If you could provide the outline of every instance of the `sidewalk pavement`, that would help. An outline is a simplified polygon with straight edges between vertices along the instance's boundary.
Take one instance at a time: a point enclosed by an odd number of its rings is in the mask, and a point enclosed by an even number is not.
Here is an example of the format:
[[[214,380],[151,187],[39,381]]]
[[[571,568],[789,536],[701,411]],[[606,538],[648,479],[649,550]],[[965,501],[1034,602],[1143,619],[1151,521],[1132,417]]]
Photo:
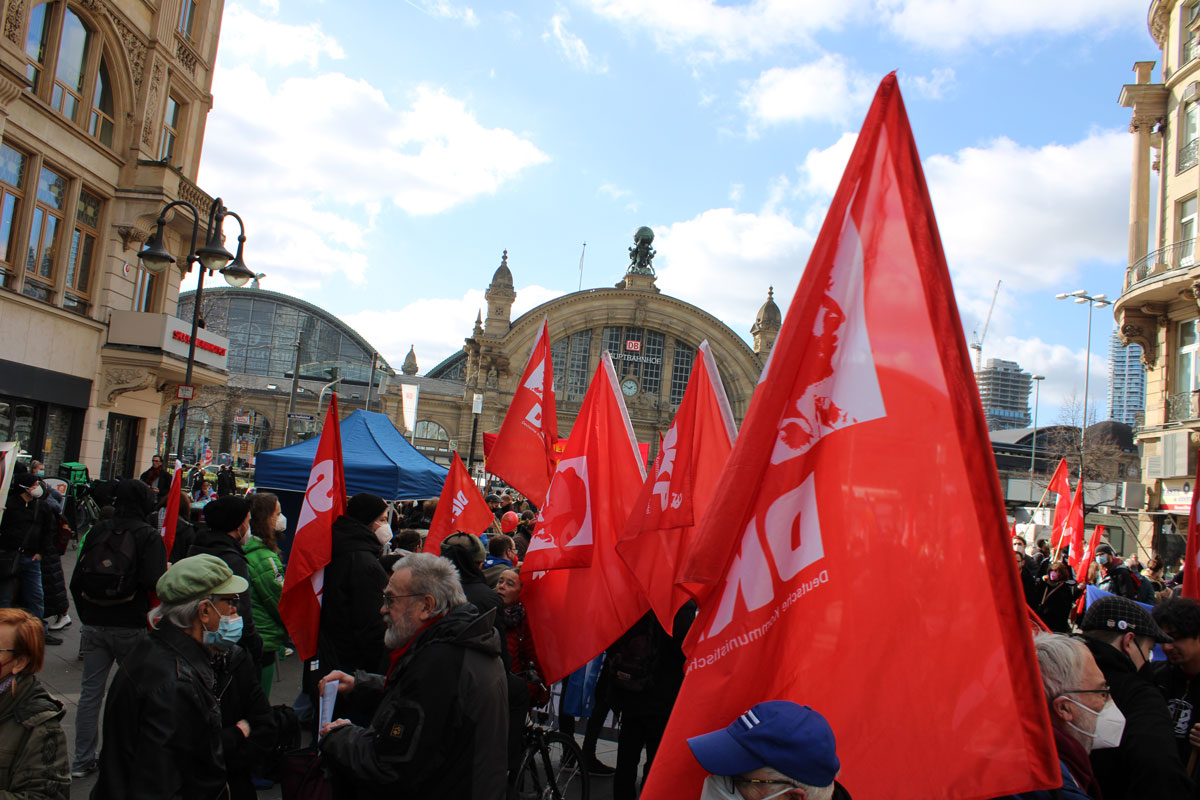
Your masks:
[[[73,603],[71,613],[72,625],[54,633],[65,641],[60,646],[47,646],[44,667],[38,677],[50,692],[65,703],[67,711],[63,724],[69,752],[74,755],[75,718],[82,676],[82,661],[79,657],[81,624],[74,613]],[[279,662],[276,673],[276,682],[271,695],[271,704],[291,704],[299,691],[301,680],[301,661],[294,656]],[[591,777],[591,796],[599,800],[610,800],[612,791],[612,779],[605,777]],[[95,773],[84,778],[72,780],[71,794],[73,798],[85,798],[89,796],[96,779]],[[616,762],[616,743],[602,740],[598,744],[597,751],[602,760],[610,765]],[[77,551],[69,550],[61,558],[68,585],[77,555]],[[264,800],[282,799],[281,787],[277,785],[271,789],[259,791],[258,796]],[[110,682],[116,670],[115,664],[109,675]]]

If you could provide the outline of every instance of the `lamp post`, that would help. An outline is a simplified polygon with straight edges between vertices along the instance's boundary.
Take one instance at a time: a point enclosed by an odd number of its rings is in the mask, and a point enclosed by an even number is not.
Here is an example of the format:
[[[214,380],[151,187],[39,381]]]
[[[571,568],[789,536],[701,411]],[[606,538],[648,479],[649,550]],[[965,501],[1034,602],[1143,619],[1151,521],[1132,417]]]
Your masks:
[[[240,287],[256,276],[243,263],[243,248],[245,240],[244,224],[240,216],[227,210],[220,198],[214,198],[209,209],[205,233],[205,244],[198,248],[197,241],[199,232],[200,212],[187,201],[179,200],[169,203],[160,211],[155,232],[145,249],[138,256],[145,269],[153,273],[162,273],[177,261],[165,247],[164,234],[168,212],[176,206],[190,209],[193,219],[193,227],[188,253],[185,259],[187,273],[191,272],[194,263],[200,266],[195,295],[184,382],[188,387],[192,384],[205,274],[220,271],[231,286]],[[239,224],[238,246],[236,256],[230,254],[224,246],[223,222],[226,217],[233,217]],[[180,410],[178,453],[183,453],[190,398],[184,397]]]
[[[1056,299],[1063,300],[1070,298],[1077,304],[1088,304],[1087,342],[1085,353],[1085,381],[1081,427],[1080,454],[1080,482],[1084,478],[1084,446],[1087,423],[1087,409],[1090,373],[1090,347],[1092,312],[1092,308],[1101,308],[1112,304],[1105,294],[1090,295],[1086,290],[1081,289],[1068,293],[1061,293],[1056,295]]]
[[[474,476],[472,471],[475,454],[478,422],[482,411],[483,401],[484,398],[482,393],[475,393],[473,397],[473,403],[472,407],[473,419],[471,437],[467,467],[468,473],[474,481]]]
[[[1033,374],[1031,377],[1034,382],[1035,390],[1035,402],[1033,420],[1033,431],[1030,468],[1029,495],[1029,501],[1032,502],[1036,455],[1036,449],[1038,429],[1037,424],[1039,400],[1040,398],[1040,382],[1044,380],[1045,376]]]

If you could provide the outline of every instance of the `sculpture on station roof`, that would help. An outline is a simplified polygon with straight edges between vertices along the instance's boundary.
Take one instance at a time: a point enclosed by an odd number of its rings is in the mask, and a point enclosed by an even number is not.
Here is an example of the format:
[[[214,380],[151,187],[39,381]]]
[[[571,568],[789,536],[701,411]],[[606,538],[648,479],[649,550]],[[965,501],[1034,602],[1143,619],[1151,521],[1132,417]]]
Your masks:
[[[657,252],[651,247],[654,239],[654,234],[651,228],[642,225],[634,234],[635,247],[629,247],[630,263],[626,274],[648,275],[653,277],[655,274],[652,261]]]

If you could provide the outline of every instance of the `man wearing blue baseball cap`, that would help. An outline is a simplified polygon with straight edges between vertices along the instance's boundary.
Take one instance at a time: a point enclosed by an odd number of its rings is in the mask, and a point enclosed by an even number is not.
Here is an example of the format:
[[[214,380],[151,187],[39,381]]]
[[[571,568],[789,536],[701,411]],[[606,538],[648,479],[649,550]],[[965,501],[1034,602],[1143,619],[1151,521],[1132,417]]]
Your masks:
[[[698,762],[710,775],[705,782],[701,800],[770,800],[775,797],[793,800],[850,800],[850,794],[835,780],[840,769],[834,734],[826,720],[811,708],[788,701],[768,701],[753,706],[726,728],[688,739],[688,743]]]

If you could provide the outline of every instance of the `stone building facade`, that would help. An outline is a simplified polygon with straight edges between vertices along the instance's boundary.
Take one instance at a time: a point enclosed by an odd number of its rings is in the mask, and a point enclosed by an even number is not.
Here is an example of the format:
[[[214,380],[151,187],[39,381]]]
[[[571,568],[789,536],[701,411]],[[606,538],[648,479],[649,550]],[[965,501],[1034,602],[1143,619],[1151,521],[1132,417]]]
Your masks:
[[[222,0],[4,0],[0,38],[0,440],[17,439],[31,456],[46,461],[52,475],[59,461],[84,461],[94,475],[130,475],[144,470],[157,443],[159,408],[183,377],[186,352],[179,337],[191,331],[173,316],[183,272],[177,267],[157,276],[140,268],[137,256],[165,203],[184,198],[206,213],[211,199],[195,183],[202,148],[223,6]],[[225,383],[225,341],[209,333],[194,375],[197,386]],[[166,246],[184,263],[192,228],[190,215],[177,212],[166,229]]]

